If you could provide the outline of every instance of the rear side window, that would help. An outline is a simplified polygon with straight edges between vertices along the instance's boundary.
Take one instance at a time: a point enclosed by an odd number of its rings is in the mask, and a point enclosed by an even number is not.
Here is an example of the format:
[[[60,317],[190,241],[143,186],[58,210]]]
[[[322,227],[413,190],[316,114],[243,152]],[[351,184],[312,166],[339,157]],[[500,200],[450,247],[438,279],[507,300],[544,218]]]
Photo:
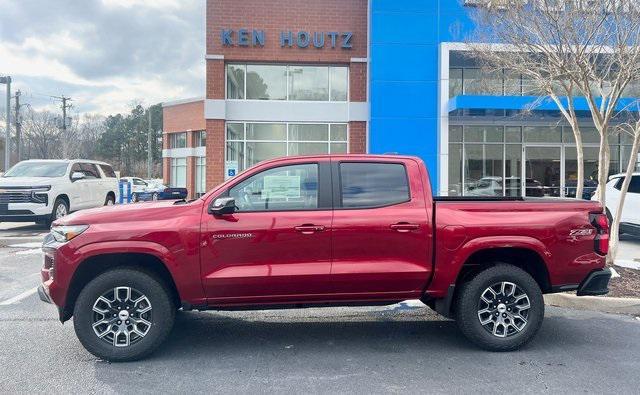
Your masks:
[[[81,167],[83,172],[84,172],[86,178],[101,178],[101,176],[96,166],[96,165],[88,163],[81,163]]]
[[[628,190],[629,193],[640,193],[640,176],[632,176],[632,177]]]
[[[342,208],[362,208],[386,206],[406,202],[410,200],[408,181],[406,170],[402,164],[384,163],[340,163],[341,192]]]
[[[110,165],[105,165],[101,164],[99,165],[106,177],[111,178],[116,178],[116,175],[113,169]]]
[[[640,176],[632,176],[631,181],[628,188],[628,193],[640,193]],[[622,184],[624,183],[625,177],[620,177],[616,183],[615,182],[614,188],[621,190],[622,188]]]

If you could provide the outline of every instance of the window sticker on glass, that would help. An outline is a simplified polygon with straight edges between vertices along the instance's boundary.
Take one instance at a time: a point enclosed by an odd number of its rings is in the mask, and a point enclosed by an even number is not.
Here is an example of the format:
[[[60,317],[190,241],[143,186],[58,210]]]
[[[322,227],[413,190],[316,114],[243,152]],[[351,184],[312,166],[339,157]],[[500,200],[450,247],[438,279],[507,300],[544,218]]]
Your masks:
[[[298,198],[302,195],[300,193],[301,187],[300,176],[264,176],[264,186],[262,192],[262,199],[287,198]]]

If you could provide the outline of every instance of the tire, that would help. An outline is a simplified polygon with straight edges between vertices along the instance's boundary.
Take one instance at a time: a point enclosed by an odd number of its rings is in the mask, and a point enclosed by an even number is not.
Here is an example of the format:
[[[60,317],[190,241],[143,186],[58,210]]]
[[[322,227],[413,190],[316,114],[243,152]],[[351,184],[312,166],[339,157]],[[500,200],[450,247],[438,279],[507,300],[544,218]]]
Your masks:
[[[155,201],[159,200],[159,196],[157,192],[154,192],[152,195],[152,196],[151,200],[154,201]]]
[[[112,194],[108,194],[106,197],[104,205],[107,206],[114,205],[115,203],[115,198]]]
[[[137,202],[139,201],[138,194],[136,193],[132,193],[131,198],[131,202]]]
[[[165,341],[172,329],[175,318],[175,307],[168,288],[151,273],[133,268],[121,268],[108,271],[95,278],[84,287],[77,298],[74,309],[74,327],[77,337],[86,350],[97,357],[112,362],[119,362],[139,360],[151,354]],[[115,287],[124,287],[119,289],[120,302],[115,296]],[[94,332],[93,324],[103,320],[107,322],[96,327]],[[109,304],[98,300],[102,297],[107,298]],[[130,300],[124,300],[127,294],[129,288]],[[97,313],[94,309],[105,311],[107,313]],[[124,304],[129,310],[120,309]],[[117,327],[118,336],[113,330]],[[99,338],[98,333],[106,334]],[[141,301],[140,294],[146,298]],[[120,330],[127,328],[126,333]],[[142,311],[150,307],[146,313]]]
[[[477,274],[469,281],[462,284],[455,301],[455,317],[458,327],[465,336],[478,346],[486,350],[495,351],[511,351],[520,348],[532,339],[538,331],[544,318],[544,302],[540,288],[532,276],[520,268],[506,264],[500,263]],[[491,286],[496,294],[493,305],[486,303],[481,297],[491,300],[493,294],[488,290]],[[512,289],[516,290],[513,297],[505,297],[496,291],[504,290],[503,295],[509,295]],[[526,300],[520,297],[524,293],[528,299],[529,308],[524,310]],[[517,289],[507,285],[502,288],[503,283],[514,284]],[[514,304],[516,297],[521,299]],[[485,321],[486,326],[481,323],[481,319]],[[523,318],[527,319],[523,326]],[[490,319],[491,323],[486,323]],[[499,316],[495,317],[496,312]]]
[[[54,203],[52,213],[50,218],[46,222],[45,220],[45,225],[50,226],[55,220],[60,218],[69,214],[69,206],[65,200],[61,198],[57,198]]]

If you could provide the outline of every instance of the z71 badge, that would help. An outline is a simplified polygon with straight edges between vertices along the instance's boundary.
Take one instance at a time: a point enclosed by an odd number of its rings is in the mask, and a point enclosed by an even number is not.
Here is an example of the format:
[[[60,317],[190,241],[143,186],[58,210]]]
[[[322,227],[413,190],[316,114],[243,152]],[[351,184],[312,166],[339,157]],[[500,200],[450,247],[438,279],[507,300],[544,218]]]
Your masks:
[[[584,228],[586,229],[574,229],[570,231],[570,236],[573,237],[588,236],[592,235],[594,230],[592,229]]]

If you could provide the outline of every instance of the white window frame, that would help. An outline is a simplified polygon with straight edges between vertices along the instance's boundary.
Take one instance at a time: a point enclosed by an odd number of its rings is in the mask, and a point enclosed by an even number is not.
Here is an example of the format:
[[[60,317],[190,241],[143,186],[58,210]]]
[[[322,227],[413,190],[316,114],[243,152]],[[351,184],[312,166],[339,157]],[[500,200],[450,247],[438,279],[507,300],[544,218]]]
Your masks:
[[[187,176],[188,178],[187,169],[187,157],[183,157],[179,158],[170,158],[170,182],[171,186],[176,187],[187,187]],[[176,180],[178,173],[179,169],[183,169],[184,174],[185,186],[177,185]],[[180,165],[176,164],[176,160],[184,160],[184,165]]]

